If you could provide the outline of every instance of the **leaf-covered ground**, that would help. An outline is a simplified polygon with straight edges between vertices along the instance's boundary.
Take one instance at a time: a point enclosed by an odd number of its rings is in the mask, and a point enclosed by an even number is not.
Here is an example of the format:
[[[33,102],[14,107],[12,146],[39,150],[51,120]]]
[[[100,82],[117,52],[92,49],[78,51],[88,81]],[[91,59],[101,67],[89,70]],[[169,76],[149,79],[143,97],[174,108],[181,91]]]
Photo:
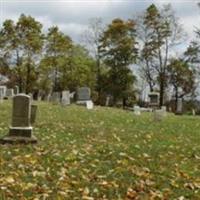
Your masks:
[[[37,119],[34,129],[34,134],[38,139],[39,143],[36,145],[0,145],[0,200],[22,200],[26,199],[35,200],[59,200],[66,199],[73,200],[77,199],[90,200],[147,199],[175,199],[179,200],[190,199],[200,199],[200,117],[169,115],[164,121],[156,123],[152,121],[151,113],[145,113],[141,116],[134,116],[132,112],[129,112],[118,109],[97,107],[93,110],[87,110],[83,107],[79,106],[62,107],[45,103],[38,103],[39,108]],[[4,102],[0,107],[0,136],[5,135],[8,131],[11,113],[11,102]]]

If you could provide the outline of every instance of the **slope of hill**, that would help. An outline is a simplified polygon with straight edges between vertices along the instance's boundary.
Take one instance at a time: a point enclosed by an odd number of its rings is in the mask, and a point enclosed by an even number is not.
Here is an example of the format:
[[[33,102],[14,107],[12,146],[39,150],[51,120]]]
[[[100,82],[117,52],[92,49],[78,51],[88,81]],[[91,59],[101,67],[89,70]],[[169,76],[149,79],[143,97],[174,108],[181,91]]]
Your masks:
[[[36,145],[0,145],[0,199],[21,199],[83,199],[87,200],[98,199],[107,199],[111,200],[122,199],[200,199],[200,147],[199,143],[200,139],[200,117],[168,115],[164,121],[156,123],[152,121],[151,113],[145,113],[140,116],[134,116],[132,112],[129,112],[118,109],[97,107],[93,110],[87,110],[83,107],[77,106],[64,107],[45,103],[38,103],[39,108],[37,119],[34,129],[34,133],[40,142]],[[0,104],[0,137],[8,132],[11,112],[11,105],[9,101]]]

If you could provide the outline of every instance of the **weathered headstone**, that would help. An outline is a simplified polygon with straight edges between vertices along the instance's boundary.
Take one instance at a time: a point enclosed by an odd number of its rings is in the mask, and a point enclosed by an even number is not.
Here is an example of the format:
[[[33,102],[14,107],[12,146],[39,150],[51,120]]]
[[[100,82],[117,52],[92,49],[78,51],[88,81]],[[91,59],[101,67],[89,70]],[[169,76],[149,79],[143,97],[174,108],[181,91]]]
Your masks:
[[[51,102],[55,104],[59,104],[61,99],[60,98],[60,92],[53,92],[51,98]]]
[[[159,93],[154,92],[150,92],[152,93],[149,93],[148,97],[149,95],[149,106],[152,107],[158,107],[159,105]]]
[[[165,116],[165,114],[163,110],[161,109],[157,110],[154,110],[153,114],[153,118],[155,122],[159,122],[162,121]]]
[[[10,88],[12,89],[7,89],[6,92],[6,97],[10,98],[14,96],[14,89]]]
[[[91,96],[91,93],[90,88],[86,87],[80,87],[82,88],[78,88],[77,93],[77,101],[85,101],[90,100]]]
[[[87,109],[90,109],[88,110],[93,109],[94,105],[92,101],[90,100],[88,101],[86,101],[86,105]]]
[[[0,86],[0,98],[3,99],[6,95],[6,86]]]
[[[106,100],[105,106],[109,106],[110,96],[108,96],[107,95]]]
[[[14,95],[17,95],[19,92],[19,88],[16,84],[16,86],[14,86]]]
[[[183,102],[182,98],[178,98],[177,103],[176,113],[174,114],[178,115],[182,115],[183,113]]]
[[[133,109],[134,111],[134,115],[141,115],[141,112],[140,107],[135,105]]]
[[[31,106],[31,125],[33,125],[35,123],[37,111],[37,105],[33,104]]]
[[[11,126],[9,132],[9,134],[0,140],[1,143],[13,143],[17,142],[22,143],[36,143],[37,141],[37,139],[32,135],[31,116],[31,103],[30,96],[23,94],[19,94],[13,97],[13,104],[12,121]]]
[[[30,100],[33,101],[33,95],[34,94],[30,93],[27,95],[30,96]]]
[[[166,106],[162,106],[161,109],[163,111],[163,115],[166,116],[167,116],[167,107]]]
[[[62,95],[61,104],[65,106],[66,105],[70,105],[70,92],[68,91],[62,91]]]

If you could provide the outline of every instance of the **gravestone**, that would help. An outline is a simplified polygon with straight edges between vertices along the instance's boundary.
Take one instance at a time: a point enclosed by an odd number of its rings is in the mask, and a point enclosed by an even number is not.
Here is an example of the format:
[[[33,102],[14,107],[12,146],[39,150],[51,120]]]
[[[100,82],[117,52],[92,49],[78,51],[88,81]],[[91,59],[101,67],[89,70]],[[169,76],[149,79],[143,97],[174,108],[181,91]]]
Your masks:
[[[106,100],[105,106],[109,106],[110,100],[110,96],[108,96],[107,95]]]
[[[177,104],[176,113],[174,114],[178,115],[182,115],[183,113],[183,102],[182,98],[178,98],[177,100]]]
[[[167,116],[167,107],[166,106],[162,106],[161,109],[163,111],[163,115],[166,116]]]
[[[77,99],[78,103],[80,101],[85,101],[90,100],[91,96],[91,93],[90,88],[86,87],[80,87],[82,88],[78,88],[77,93]]]
[[[1,143],[36,143],[37,141],[37,139],[32,135],[31,116],[31,103],[30,96],[23,94],[19,94],[13,97],[13,102],[12,121],[11,126],[9,130],[9,134],[0,140]]]
[[[0,86],[0,99],[3,99],[6,95],[6,86]]]
[[[59,104],[60,102],[60,92],[53,92],[51,98],[51,102],[54,104]]]
[[[68,91],[62,91],[62,95],[61,104],[65,106],[66,105],[70,105],[70,92]]]
[[[133,109],[134,111],[134,115],[141,115],[141,112],[140,107],[135,105]]]
[[[165,114],[163,110],[161,109],[157,110],[154,110],[153,115],[153,119],[155,122],[159,122],[162,121],[165,116]]]
[[[6,92],[6,97],[10,98],[14,96],[14,89],[10,88],[12,89],[7,89]]]
[[[86,101],[86,105],[87,109],[91,110],[92,108],[93,110],[94,105],[92,101],[90,100],[88,101]]]
[[[149,106],[152,107],[158,107],[159,105],[159,93],[155,92],[150,92],[152,93],[149,93],[148,97],[149,95]]]
[[[14,86],[14,95],[17,95],[19,92],[19,88],[16,84],[16,86]]]
[[[31,106],[31,122],[30,120],[31,124],[32,125],[35,123],[37,110],[37,105],[33,104]]]

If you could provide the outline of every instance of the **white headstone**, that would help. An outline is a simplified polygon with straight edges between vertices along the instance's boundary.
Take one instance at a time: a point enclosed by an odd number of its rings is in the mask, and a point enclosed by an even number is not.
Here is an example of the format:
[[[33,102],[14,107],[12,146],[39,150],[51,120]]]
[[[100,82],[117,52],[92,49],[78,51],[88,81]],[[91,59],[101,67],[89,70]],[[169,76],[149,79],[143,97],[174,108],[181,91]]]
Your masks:
[[[166,116],[167,116],[167,107],[166,106],[162,106],[161,109],[163,111],[163,115]]]
[[[6,86],[0,86],[0,98],[2,98],[3,99],[6,95],[6,88],[7,90]]]
[[[139,106],[134,106],[134,115],[141,115],[141,111]]]
[[[86,101],[86,105],[87,109],[93,109],[94,105],[92,101],[90,100],[88,101]]]
[[[62,105],[70,105],[70,92],[68,91],[62,91],[62,97],[61,101]]]

